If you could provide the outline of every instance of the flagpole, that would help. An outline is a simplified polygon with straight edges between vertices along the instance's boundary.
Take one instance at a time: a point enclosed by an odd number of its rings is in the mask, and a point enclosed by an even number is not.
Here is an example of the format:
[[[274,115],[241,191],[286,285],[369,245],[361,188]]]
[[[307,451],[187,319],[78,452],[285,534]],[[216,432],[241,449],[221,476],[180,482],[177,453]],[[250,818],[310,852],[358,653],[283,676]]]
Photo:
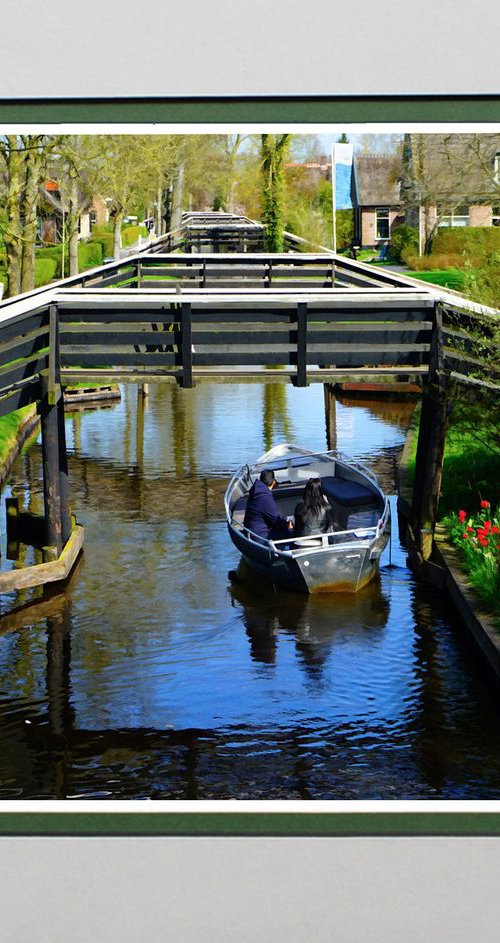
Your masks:
[[[332,204],[333,226],[333,251],[336,255],[337,247],[336,215],[336,186],[335,163],[335,145],[333,142],[332,147]]]

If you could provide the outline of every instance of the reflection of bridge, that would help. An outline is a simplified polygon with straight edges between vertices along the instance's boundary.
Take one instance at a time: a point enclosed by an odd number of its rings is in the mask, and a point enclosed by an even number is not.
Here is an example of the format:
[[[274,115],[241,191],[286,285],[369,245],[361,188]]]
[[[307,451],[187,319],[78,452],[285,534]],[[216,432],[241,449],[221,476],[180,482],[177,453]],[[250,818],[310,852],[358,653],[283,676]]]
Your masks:
[[[210,729],[192,728],[165,730],[139,723],[136,727],[110,725],[90,729],[80,722],[74,705],[81,678],[72,669],[73,617],[69,595],[61,593],[32,606],[28,617],[6,616],[1,631],[15,630],[29,621],[46,620],[45,685],[39,712],[30,709],[30,726],[25,726],[26,708],[17,709],[14,701],[0,728],[0,768],[5,772],[3,798],[40,797],[63,799],[76,797],[111,798],[260,798],[265,790],[275,790],[275,797],[374,798],[373,763],[366,762],[366,779],[359,759],[366,747],[373,759],[373,738],[379,738],[378,769],[388,771],[403,751],[406,779],[398,784],[403,795],[407,788],[413,798],[420,783],[439,791],[448,775],[446,750],[441,757],[433,746],[436,733],[443,726],[442,667],[430,609],[413,598],[416,627],[415,672],[422,675],[413,701],[401,706],[401,723],[389,733],[382,717],[356,718],[355,732],[349,720],[325,723],[312,740],[310,727],[299,722],[287,729],[272,726],[272,717],[264,730],[250,724]],[[322,686],[322,667],[347,632],[363,646],[368,633],[374,640],[386,627],[390,613],[390,601],[375,583],[365,593],[343,601],[332,624],[328,600],[272,595],[256,607],[254,594],[239,585],[231,591],[235,604],[241,609],[248,640],[248,658],[269,670],[280,667],[280,637],[294,636],[297,665],[312,694]],[[273,750],[254,752],[251,745],[261,736],[264,742],[272,733]],[[461,732],[448,726],[448,736],[459,743]],[[93,669],[99,671],[98,654]]]
[[[420,378],[425,385],[417,461],[414,521],[425,556],[430,552],[429,538],[436,516],[447,415],[446,386],[451,376],[475,384],[471,376],[479,367],[495,378],[500,374],[498,364],[485,363],[482,347],[492,332],[486,324],[479,345],[468,328],[477,315],[474,306],[455,299],[432,288],[416,287],[414,281],[324,252],[309,253],[208,255],[162,253],[172,234],[168,234],[143,253],[0,304],[0,416],[31,402],[39,402],[42,427],[47,542],[59,551],[71,533],[61,385],[79,381],[176,381],[189,388],[199,376],[256,376],[265,366],[277,366],[272,375],[304,387],[312,379],[328,382],[362,377]],[[235,235],[249,228],[261,232],[259,225],[240,217],[227,220],[216,214],[205,219],[186,217],[179,238],[188,240],[194,226],[201,244],[222,224]]]

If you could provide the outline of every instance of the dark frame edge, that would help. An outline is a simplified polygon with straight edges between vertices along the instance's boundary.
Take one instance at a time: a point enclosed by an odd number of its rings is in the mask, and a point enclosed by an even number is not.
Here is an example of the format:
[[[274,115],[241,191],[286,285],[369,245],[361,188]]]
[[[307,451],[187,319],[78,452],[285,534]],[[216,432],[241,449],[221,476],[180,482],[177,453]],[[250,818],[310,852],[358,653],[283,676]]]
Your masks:
[[[48,98],[0,99],[0,123],[115,123],[126,122],[155,123],[217,123],[237,122],[262,124],[268,121],[283,123],[346,123],[369,122],[378,123],[399,122],[500,122],[500,93],[472,96],[460,95],[450,96],[442,95],[422,96],[412,95],[358,96],[310,95],[306,96],[186,97],[82,98]]]
[[[0,837],[26,836],[35,837],[146,837],[151,836],[178,837],[347,837],[498,837],[500,833],[500,815],[496,813],[455,813],[441,812],[403,813],[288,813],[146,812],[95,813],[71,812],[15,812],[0,814]]]

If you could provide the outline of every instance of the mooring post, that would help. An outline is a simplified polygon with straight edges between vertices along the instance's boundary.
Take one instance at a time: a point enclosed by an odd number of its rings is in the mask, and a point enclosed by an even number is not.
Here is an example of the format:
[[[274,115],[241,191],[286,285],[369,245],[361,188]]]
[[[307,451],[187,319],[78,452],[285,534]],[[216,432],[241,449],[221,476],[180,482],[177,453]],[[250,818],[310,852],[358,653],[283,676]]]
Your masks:
[[[49,344],[48,369],[41,374],[41,399],[39,409],[41,421],[44,499],[47,546],[55,547],[58,555],[71,534],[72,525],[69,503],[69,485],[64,416],[64,401],[60,381],[59,327],[57,305],[51,305],[49,309]]]
[[[336,400],[334,383],[324,383],[325,420],[327,445],[328,450],[335,450],[337,447],[337,434],[336,411]]]
[[[187,388],[192,388],[192,334],[191,307],[191,303],[181,303],[181,340],[182,362],[183,373],[182,376],[182,387]]]
[[[307,386],[307,303],[303,302],[299,302],[297,306],[296,320],[297,322],[297,371],[295,381],[296,387],[303,387]]]
[[[46,530],[46,539],[47,545],[56,547],[59,555],[62,548],[61,493],[61,482],[59,456],[59,438],[58,403],[54,401],[55,392],[50,383],[49,376],[41,375],[41,398],[39,409],[41,422],[42,444],[43,483]]]
[[[62,542],[63,547],[71,535],[72,525],[69,489],[69,478],[67,454],[65,422],[64,399],[62,388],[57,404],[57,411],[59,450],[60,491],[61,513],[61,522]]]
[[[417,548],[423,560],[428,560],[432,552],[434,533],[437,518],[442,476],[445,442],[451,403],[448,391],[448,381],[443,372],[442,318],[441,306],[437,304],[435,312],[435,326],[433,335],[428,383],[423,387],[415,467],[412,508],[412,524],[417,543]]]

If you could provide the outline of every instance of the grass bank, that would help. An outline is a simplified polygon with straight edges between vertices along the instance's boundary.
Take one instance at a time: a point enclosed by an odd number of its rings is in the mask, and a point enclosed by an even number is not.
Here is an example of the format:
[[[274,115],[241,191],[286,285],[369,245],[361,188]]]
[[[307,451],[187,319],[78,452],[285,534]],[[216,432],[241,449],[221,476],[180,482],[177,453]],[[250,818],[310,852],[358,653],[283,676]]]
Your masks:
[[[446,440],[439,512],[439,520],[445,527],[448,539],[458,548],[464,571],[484,605],[500,622],[500,555],[495,530],[500,504],[500,406],[482,399],[474,403],[458,399],[454,405]],[[412,485],[414,479],[417,435],[413,435],[407,467],[407,481]],[[482,502],[487,503],[488,507],[481,507]]]

